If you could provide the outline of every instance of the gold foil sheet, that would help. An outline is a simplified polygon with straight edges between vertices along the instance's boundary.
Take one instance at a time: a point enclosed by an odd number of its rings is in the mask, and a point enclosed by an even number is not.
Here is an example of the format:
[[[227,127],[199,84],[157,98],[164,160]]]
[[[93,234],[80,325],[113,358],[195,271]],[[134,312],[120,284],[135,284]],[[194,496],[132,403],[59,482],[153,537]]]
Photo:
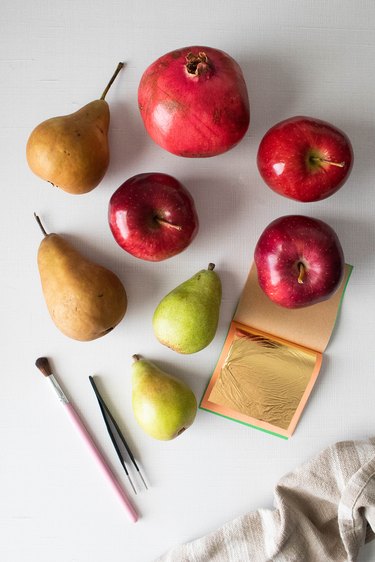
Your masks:
[[[237,329],[235,333],[226,358],[223,364],[219,375],[209,397],[210,401],[246,415],[284,429],[288,428],[313,373],[316,361],[316,353],[310,352],[292,344],[282,343],[254,333],[242,331]]]

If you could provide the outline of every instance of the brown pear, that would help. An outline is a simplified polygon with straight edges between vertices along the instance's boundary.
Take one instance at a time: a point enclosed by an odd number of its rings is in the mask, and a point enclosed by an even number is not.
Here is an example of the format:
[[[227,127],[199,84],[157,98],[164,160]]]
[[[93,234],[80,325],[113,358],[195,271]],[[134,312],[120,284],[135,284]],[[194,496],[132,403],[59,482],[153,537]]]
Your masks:
[[[127,306],[127,296],[123,285],[118,277],[111,271],[87,259],[79,252],[62,236],[54,233],[48,234],[45,230],[39,218],[34,215],[44,235],[38,251],[38,264],[43,293],[51,317],[56,326],[67,336],[79,341],[88,341],[96,339],[110,332],[123,319]]]
[[[109,165],[109,153],[108,134],[110,119],[109,105],[105,100],[105,96],[120,70],[124,65],[120,62],[100,99],[91,102],[72,114],[50,118],[38,125],[32,132],[27,142],[26,155],[29,166],[36,175],[57,187],[72,194],[81,194],[89,192],[97,186],[103,178]]]

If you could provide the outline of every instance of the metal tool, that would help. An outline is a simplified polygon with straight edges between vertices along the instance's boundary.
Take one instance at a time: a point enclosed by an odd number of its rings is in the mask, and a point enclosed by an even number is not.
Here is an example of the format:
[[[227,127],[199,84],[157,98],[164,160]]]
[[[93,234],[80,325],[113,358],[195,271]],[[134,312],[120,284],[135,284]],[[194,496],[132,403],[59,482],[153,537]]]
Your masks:
[[[121,451],[119,444],[119,439],[125,448],[128,455],[146,489],[148,489],[147,485],[130,448],[126,440],[117,423],[101,395],[96,385],[92,376],[89,376],[89,379],[99,404],[106,426],[108,432],[114,447],[135,494],[137,494],[135,487],[133,483],[126,465],[126,461]]]

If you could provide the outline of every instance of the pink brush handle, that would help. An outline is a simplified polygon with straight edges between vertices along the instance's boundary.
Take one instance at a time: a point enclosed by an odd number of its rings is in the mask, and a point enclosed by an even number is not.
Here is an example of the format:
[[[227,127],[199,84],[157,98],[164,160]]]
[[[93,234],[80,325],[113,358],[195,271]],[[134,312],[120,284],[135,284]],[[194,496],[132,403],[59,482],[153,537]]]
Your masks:
[[[108,466],[102,454],[98,449],[89,433],[71,403],[66,403],[64,406],[68,415],[88,447],[107,480],[111,485],[120,500],[124,506],[131,521],[135,523],[138,519],[137,513],[123,490],[116,479],[114,475]]]

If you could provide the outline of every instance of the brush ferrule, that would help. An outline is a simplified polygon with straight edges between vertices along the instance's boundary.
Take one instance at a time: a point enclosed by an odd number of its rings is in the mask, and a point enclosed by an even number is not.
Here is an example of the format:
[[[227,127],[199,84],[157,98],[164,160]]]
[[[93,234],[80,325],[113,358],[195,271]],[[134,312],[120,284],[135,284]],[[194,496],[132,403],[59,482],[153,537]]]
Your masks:
[[[67,397],[58,382],[54,376],[55,375],[51,375],[47,378],[58,396],[59,400],[63,403],[68,405],[69,401]]]

